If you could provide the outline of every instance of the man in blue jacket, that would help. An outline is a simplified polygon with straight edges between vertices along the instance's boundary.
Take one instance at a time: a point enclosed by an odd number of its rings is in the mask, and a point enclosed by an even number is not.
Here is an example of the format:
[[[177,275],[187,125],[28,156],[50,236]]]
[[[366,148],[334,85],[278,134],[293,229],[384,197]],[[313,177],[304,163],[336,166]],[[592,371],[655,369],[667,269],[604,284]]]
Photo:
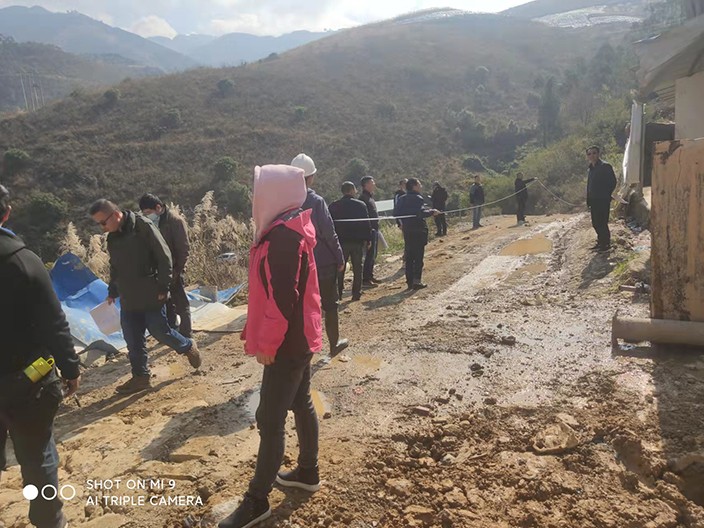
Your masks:
[[[394,216],[400,217],[409,216],[409,218],[401,218],[404,237],[406,261],[405,271],[408,290],[419,290],[428,286],[422,282],[422,274],[424,262],[424,250],[428,240],[428,229],[426,218],[438,215],[439,211],[427,207],[421,194],[422,184],[417,178],[410,178],[406,185],[406,194],[400,197],[394,210]]]
[[[317,243],[314,250],[319,283],[322,309],[325,317],[325,326],[330,348],[330,354],[334,356],[349,346],[348,339],[339,339],[339,320],[338,309],[339,305],[338,286],[338,274],[344,272],[344,259],[342,250],[325,200],[312,189],[317,169],[313,160],[302,152],[292,160],[291,165],[303,169],[308,190],[306,200],[302,206],[303,210],[312,209],[311,218],[316,230]]]

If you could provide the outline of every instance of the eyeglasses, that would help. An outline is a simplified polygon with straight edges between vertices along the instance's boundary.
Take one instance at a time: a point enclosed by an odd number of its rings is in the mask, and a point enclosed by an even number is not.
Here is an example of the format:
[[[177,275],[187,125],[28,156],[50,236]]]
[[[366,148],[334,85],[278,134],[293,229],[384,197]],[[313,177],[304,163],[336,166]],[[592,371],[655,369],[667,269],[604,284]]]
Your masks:
[[[115,213],[117,211],[113,211],[108,217],[103,220],[98,222],[98,224],[104,227],[106,226],[108,222],[112,217]]]

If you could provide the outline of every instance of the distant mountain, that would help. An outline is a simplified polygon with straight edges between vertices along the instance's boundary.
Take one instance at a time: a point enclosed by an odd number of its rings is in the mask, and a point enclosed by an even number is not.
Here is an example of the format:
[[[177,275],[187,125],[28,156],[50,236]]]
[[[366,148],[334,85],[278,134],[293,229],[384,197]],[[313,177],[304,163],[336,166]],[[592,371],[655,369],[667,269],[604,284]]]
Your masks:
[[[94,89],[103,86],[114,84],[127,77],[143,77],[155,74],[155,70],[145,67],[131,64],[121,57],[119,61],[107,56],[96,59],[74,55],[63,51],[55,46],[36,43],[16,43],[10,38],[0,36],[0,113],[21,110],[36,110],[52,100],[66,96],[79,88]]]
[[[577,28],[605,24],[619,24],[626,27],[631,24],[641,22],[650,15],[648,7],[654,0],[537,0],[532,2],[506,10],[502,13],[510,16],[534,19],[553,26]]]
[[[110,26],[74,11],[66,13],[54,13],[40,7],[15,7],[0,9],[0,34],[13,37],[17,42],[36,42],[54,45],[69,53],[99,55],[104,54],[119,55],[143,65],[161,69],[167,72],[183,70],[197,65],[195,61],[173,50],[129,32]]]
[[[297,31],[276,37],[268,36],[260,36],[243,33],[232,33],[224,35],[189,51],[188,55],[198,62],[216,67],[223,66],[239,65],[243,62],[250,62],[265,58],[274,53],[281,53],[314,41],[332,34],[332,32],[319,32]]]
[[[218,37],[210,35],[191,34],[193,35],[178,35],[172,39],[167,37],[159,36],[149,37],[149,39],[165,47],[173,50],[185,55],[189,55],[194,49],[207,44],[217,39]]]

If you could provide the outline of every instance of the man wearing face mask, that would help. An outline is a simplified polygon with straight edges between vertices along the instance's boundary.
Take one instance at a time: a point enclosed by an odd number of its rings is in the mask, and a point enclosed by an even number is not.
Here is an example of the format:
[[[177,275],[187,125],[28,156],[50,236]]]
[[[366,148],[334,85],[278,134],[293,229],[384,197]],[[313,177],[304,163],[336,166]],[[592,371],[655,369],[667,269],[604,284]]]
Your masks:
[[[168,321],[170,326],[177,329],[180,334],[188,338],[192,337],[190,306],[185,290],[183,275],[189,254],[189,242],[186,223],[183,219],[168,208],[156,195],[147,193],[140,198],[139,205],[143,215],[150,219],[154,225],[158,227],[171,252],[173,265],[172,280],[169,289],[170,297],[166,304]],[[177,328],[176,321],[177,314],[181,320]]]

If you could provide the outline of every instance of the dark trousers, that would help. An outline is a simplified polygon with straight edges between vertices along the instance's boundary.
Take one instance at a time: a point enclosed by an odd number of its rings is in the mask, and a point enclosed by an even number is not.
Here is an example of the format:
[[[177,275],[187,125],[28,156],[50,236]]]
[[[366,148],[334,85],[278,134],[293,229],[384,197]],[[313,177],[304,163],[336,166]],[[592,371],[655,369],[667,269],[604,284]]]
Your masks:
[[[424,252],[428,236],[427,232],[412,231],[404,230],[404,239],[406,259],[405,272],[407,284],[409,288],[415,284],[419,284],[422,280],[422,274],[424,263]]]
[[[591,205],[591,219],[592,225],[597,235],[598,241],[598,245],[601,247],[606,247],[610,246],[611,240],[609,227],[608,225],[610,213],[610,201],[602,204]]]
[[[373,272],[375,261],[377,255],[378,237],[378,230],[372,230],[372,238],[370,247],[366,250],[365,254],[363,270],[363,280],[369,280],[375,277]]]
[[[7,428],[12,441],[16,458],[21,468],[23,486],[34,485],[39,491],[39,496],[29,503],[29,520],[39,528],[55,528],[61,518],[62,502],[58,496],[54,497],[54,490],[58,489],[58,471],[59,459],[53,435],[53,422],[62,396],[60,380],[54,371],[39,382],[41,385],[34,388],[31,395],[14,396],[5,393],[6,387],[0,388],[3,394],[0,398],[0,420]],[[47,501],[42,495],[42,490],[46,485],[53,486],[44,490],[44,496],[52,499]]]
[[[161,310],[149,311],[121,311],[121,326],[128,349],[128,355],[130,362],[133,376],[142,376],[150,374],[147,363],[146,337],[144,332],[149,331],[150,335],[162,344],[170,347],[180,354],[184,354],[189,351],[192,345],[191,339],[185,337],[168,325],[165,305]]]
[[[525,221],[526,201],[527,200],[523,200],[519,199],[518,201],[517,199],[517,222]]]
[[[481,219],[483,206],[473,206],[476,208],[472,209],[473,221],[473,227],[477,228],[481,226],[480,221]]]
[[[363,257],[366,247],[366,241],[343,241],[341,244],[345,261],[351,260],[353,274],[352,293],[353,298],[359,298],[361,294],[363,266]],[[338,274],[338,297],[341,300],[344,287],[344,271]]]
[[[192,337],[192,328],[190,308],[190,304],[186,295],[185,286],[182,276],[179,275],[172,283],[170,287],[170,297],[166,305],[167,311],[167,318],[170,326],[178,331],[182,335],[188,338]],[[180,323],[177,328],[176,321],[177,314],[180,318]]]
[[[330,349],[333,350],[339,339],[339,323],[338,308],[339,304],[338,289],[338,274],[336,265],[332,265],[318,270],[318,278],[321,300],[321,306],[324,313],[325,327],[327,337],[330,345]]]
[[[316,467],[318,463],[318,445],[319,423],[310,393],[311,363],[312,353],[306,353],[296,357],[277,357],[274,363],[264,367],[259,404],[256,413],[256,418],[260,436],[260,442],[255,473],[249,485],[249,494],[258,499],[265,499],[270,493],[278,471],[282,463],[285,447],[285,424],[288,410],[293,410],[300,451],[298,461],[300,467],[308,469]]]
[[[435,216],[434,218],[437,229],[437,234],[441,236],[447,235],[447,228],[448,226],[446,216],[445,214]]]

